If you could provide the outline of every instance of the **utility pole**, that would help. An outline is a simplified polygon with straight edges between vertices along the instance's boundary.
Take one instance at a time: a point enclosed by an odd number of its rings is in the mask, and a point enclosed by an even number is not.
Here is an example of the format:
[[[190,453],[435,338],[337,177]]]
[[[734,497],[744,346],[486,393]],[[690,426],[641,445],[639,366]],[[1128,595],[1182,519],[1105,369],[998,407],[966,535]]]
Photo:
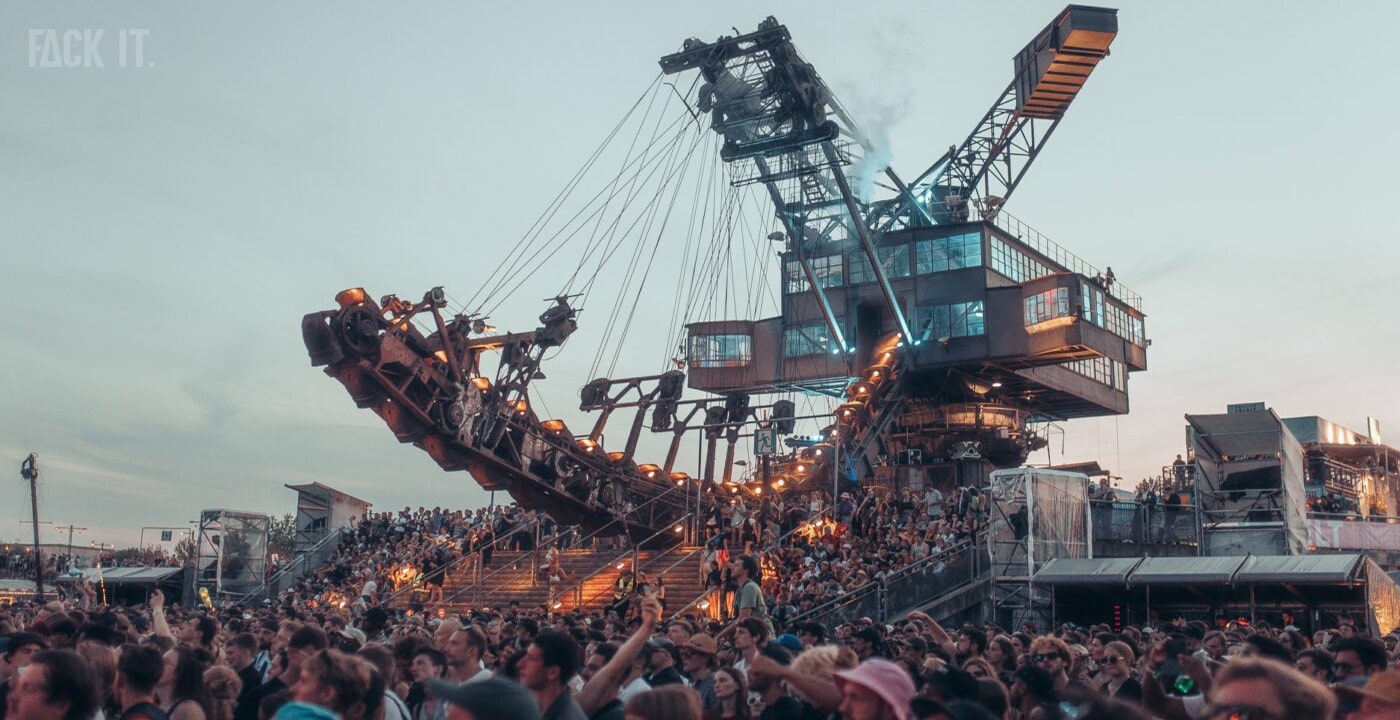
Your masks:
[[[76,527],[71,525],[67,526],[56,526],[55,529],[60,531],[67,530],[68,534],[67,553],[67,559],[70,566],[74,565],[72,553],[73,547],[73,536],[75,531],[88,531],[87,527]]]
[[[44,600],[43,567],[39,537],[37,499],[37,483],[39,475],[36,453],[32,453],[21,463],[21,477],[29,481],[31,494],[31,504],[33,528],[33,539],[35,568],[36,598],[41,604]]]

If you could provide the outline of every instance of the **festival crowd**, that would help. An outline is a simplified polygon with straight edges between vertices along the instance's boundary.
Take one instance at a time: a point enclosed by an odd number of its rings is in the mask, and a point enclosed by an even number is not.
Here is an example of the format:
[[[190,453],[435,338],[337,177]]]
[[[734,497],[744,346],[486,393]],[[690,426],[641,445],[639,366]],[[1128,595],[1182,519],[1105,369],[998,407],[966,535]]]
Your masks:
[[[1348,623],[1307,635],[1284,613],[1272,622],[1170,622],[1158,627],[1063,626],[1042,633],[1030,624],[1015,630],[989,625],[946,628],[918,611],[888,625],[864,619],[828,629],[819,624],[776,622],[762,590],[762,568],[753,555],[739,555],[726,568],[739,584],[727,622],[684,613],[666,619],[655,596],[642,597],[635,617],[509,609],[429,616],[372,607],[357,618],[350,609],[300,606],[290,598],[278,605],[168,608],[158,590],[146,607],[106,607],[92,603],[18,603],[0,611],[0,720],[802,720],[879,720],[1161,718],[1181,719],[1400,718],[1400,632],[1377,638]]]

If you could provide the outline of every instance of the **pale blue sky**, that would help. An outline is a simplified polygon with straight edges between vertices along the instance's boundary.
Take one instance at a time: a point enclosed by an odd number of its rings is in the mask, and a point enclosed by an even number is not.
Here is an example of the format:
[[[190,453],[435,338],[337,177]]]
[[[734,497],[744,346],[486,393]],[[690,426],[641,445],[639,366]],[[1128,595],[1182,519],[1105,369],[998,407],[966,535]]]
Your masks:
[[[16,469],[27,452],[39,452],[45,472],[42,519],[88,526],[87,540],[133,544],[141,525],[182,525],[207,506],[283,513],[294,506],[284,483],[321,480],[387,508],[406,505],[475,506],[486,498],[467,475],[441,473],[424,453],[398,445],[372,414],[355,409],[338,385],[308,366],[298,321],[348,285],[413,296],[436,284],[464,300],[657,73],[656,59],[693,34],[709,40],[775,13],[846,104],[889,122],[896,170],[912,176],[967,132],[1010,78],[1011,56],[1064,5],[1056,2],[738,3],[596,3],[120,2],[90,1],[0,4],[0,152],[0,262],[7,305],[0,332],[0,539],[28,538],[26,498]],[[1130,416],[1067,423],[1065,458],[1100,461],[1134,480],[1181,451],[1184,413],[1221,411],[1230,402],[1266,400],[1283,415],[1318,414],[1363,431],[1367,414],[1380,417],[1392,441],[1399,435],[1397,241],[1391,196],[1399,187],[1393,47],[1400,6],[1390,2],[1123,2],[1119,39],[1006,209],[1090,262],[1108,266],[1146,301],[1150,371],[1132,376]],[[103,29],[103,68],[30,68],[31,30]],[[591,358],[563,354],[540,389],[546,403],[582,428],[573,400]],[[118,34],[144,28],[144,68],[118,67]],[[503,327],[528,328],[543,306],[525,303],[494,318]],[[585,315],[580,337],[602,330]]]

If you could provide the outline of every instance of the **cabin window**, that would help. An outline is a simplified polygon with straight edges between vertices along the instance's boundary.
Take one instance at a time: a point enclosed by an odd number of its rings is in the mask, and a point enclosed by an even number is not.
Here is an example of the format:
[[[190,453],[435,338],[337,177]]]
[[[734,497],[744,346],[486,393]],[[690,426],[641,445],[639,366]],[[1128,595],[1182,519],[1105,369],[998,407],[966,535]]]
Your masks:
[[[1031,326],[1061,317],[1070,316],[1069,299],[1069,289],[1064,287],[1058,287],[1024,298],[1024,316],[1026,326]]]
[[[924,274],[978,266],[982,265],[982,245],[980,232],[972,232],[947,237],[922,240],[915,243],[915,273]]]
[[[789,358],[816,355],[830,352],[832,344],[825,323],[815,322],[786,328],[784,332],[784,355]]]
[[[809,260],[813,274],[821,288],[841,287],[844,283],[842,255],[837,254],[811,258]],[[784,292],[790,294],[806,291],[808,286],[799,262],[794,260],[786,263],[785,274]]]
[[[983,301],[975,301],[942,305],[916,306],[914,314],[914,331],[917,338],[932,340],[943,337],[958,337],[979,336],[985,334],[985,322]]]
[[[1045,264],[1023,252],[1012,244],[994,236],[990,241],[991,260],[990,267],[996,272],[1019,284],[1036,278],[1052,275],[1055,271]]]
[[[740,367],[748,365],[752,360],[752,337],[746,334],[725,334],[721,335],[696,335],[689,338],[687,353],[687,361],[690,366],[700,368]]]

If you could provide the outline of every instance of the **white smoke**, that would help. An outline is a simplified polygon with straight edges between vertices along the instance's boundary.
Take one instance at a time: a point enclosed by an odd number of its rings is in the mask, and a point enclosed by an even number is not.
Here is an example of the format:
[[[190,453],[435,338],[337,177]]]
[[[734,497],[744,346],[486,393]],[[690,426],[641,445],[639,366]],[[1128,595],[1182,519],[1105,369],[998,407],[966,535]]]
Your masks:
[[[843,98],[843,104],[853,120],[866,135],[862,156],[851,166],[850,173],[852,190],[861,203],[870,203],[875,197],[875,184],[882,173],[892,162],[894,155],[891,137],[894,130],[907,114],[909,104],[907,95],[897,95],[880,100],[858,97],[865,93],[856,93],[857,97]]]

